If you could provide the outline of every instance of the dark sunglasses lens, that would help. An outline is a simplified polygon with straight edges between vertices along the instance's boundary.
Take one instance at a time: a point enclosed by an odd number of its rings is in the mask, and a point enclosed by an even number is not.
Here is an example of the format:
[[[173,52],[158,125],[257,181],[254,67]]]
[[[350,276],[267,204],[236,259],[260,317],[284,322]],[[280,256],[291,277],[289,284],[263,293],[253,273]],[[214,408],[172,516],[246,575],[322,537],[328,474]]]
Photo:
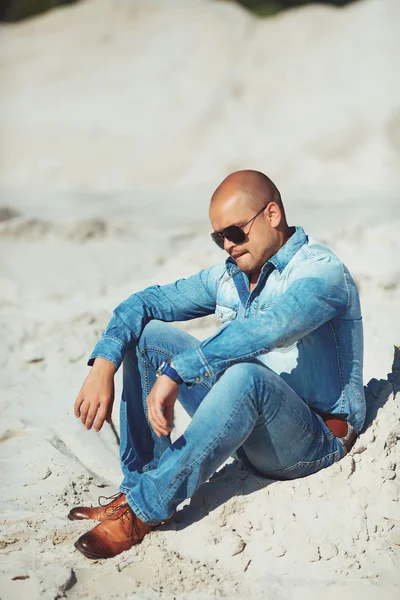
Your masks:
[[[246,235],[240,227],[235,225],[233,225],[226,228],[222,231],[224,237],[225,237],[230,241],[236,244],[238,244],[244,242],[246,238]]]
[[[219,233],[213,232],[211,235],[211,237],[216,244],[222,249],[224,249],[224,238],[236,244],[244,242],[246,238],[246,235],[241,228],[235,225],[233,225],[226,228]]]
[[[224,240],[223,236],[217,233],[212,233],[211,236],[212,240],[217,244],[219,248],[224,249]]]

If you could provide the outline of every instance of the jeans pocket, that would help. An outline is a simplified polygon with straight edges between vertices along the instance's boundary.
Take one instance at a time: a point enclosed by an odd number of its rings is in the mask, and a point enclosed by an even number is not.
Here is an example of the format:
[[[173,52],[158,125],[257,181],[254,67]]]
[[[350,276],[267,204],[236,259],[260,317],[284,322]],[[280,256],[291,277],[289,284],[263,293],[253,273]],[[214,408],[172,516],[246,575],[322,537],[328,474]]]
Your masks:
[[[322,469],[330,466],[339,460],[339,450],[337,450],[319,459],[310,462],[300,461],[291,466],[281,470],[275,471],[271,476],[271,478],[279,480],[289,480],[307,476],[317,472]]]

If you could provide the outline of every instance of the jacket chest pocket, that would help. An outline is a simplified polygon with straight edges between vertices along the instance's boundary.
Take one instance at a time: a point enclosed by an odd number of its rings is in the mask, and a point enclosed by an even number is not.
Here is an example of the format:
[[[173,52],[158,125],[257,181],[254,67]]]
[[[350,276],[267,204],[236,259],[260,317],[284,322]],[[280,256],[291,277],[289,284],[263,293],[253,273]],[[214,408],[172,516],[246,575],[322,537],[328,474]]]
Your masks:
[[[217,304],[215,313],[219,322],[224,323],[231,321],[235,319],[237,315],[237,309]]]

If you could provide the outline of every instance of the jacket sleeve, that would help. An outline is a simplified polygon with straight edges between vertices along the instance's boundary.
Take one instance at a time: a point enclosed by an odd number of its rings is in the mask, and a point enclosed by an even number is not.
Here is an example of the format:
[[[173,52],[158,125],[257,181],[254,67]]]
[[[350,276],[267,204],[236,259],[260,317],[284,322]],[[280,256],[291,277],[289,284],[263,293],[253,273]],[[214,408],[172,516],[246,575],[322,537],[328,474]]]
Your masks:
[[[95,358],[102,357],[112,362],[118,369],[122,361],[126,347],[131,343],[137,343],[143,330],[147,323],[154,319],[170,322],[194,319],[214,313],[216,304],[216,292],[219,280],[225,270],[225,265],[218,265],[204,270],[186,279],[181,279],[171,284],[162,286],[154,285],[134,294],[115,308],[111,319],[88,360],[88,365],[92,366]]]
[[[173,365],[185,383],[191,384],[203,381],[205,377],[212,377],[238,362],[243,362],[269,352],[275,348],[288,346],[297,341],[326,322],[346,311],[349,300],[342,264],[336,259],[328,256],[310,259],[293,269],[290,286],[271,309],[266,313],[250,319],[228,323],[194,349],[183,352],[173,358]]]

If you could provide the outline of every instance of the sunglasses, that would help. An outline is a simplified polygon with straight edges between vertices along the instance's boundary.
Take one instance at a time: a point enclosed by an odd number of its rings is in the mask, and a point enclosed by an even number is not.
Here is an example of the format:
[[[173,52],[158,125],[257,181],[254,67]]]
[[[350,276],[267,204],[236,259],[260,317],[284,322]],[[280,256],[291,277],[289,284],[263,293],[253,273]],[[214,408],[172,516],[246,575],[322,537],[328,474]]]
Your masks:
[[[247,234],[243,230],[244,226],[245,227],[253,221],[265,210],[269,203],[265,206],[245,224],[241,226],[236,225],[232,225],[225,228],[219,232],[214,232],[210,234],[213,241],[217,244],[219,248],[224,249],[224,240],[225,238],[229,241],[235,244],[239,244],[244,242],[246,238]]]

